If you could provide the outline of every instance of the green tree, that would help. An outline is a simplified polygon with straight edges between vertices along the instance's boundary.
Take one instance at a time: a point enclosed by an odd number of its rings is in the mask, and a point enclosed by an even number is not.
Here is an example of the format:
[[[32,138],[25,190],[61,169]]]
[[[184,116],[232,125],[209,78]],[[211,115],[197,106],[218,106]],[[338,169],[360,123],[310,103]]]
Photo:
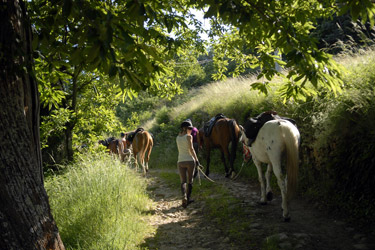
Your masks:
[[[292,97],[301,98],[314,94],[318,90],[324,88],[334,92],[340,91],[340,69],[330,55],[317,48],[317,39],[310,34],[315,28],[318,19],[326,19],[336,14],[341,15],[349,12],[354,20],[360,19],[364,22],[369,21],[373,26],[374,22],[375,5],[371,0],[339,1],[330,0],[318,1],[294,1],[290,0],[280,1],[254,1],[232,0],[214,1],[199,0],[193,2],[200,8],[208,8],[204,17],[212,19],[212,26],[211,37],[217,41],[213,42],[214,55],[214,62],[218,70],[215,75],[215,79],[224,79],[229,60],[237,61],[237,74],[242,73],[247,67],[260,68],[258,78],[260,82],[251,86],[267,94],[268,82],[276,75],[285,77],[285,83],[281,89],[281,94],[286,100]],[[289,71],[284,75],[275,69],[275,62]],[[243,48],[247,48],[250,53],[243,53]],[[307,82],[311,83],[315,89],[309,88]],[[275,54],[276,50],[282,57],[282,61],[279,55]]]
[[[113,78],[118,77],[120,86],[131,96],[138,91],[149,88],[158,91],[168,90],[168,83],[174,90],[175,82],[161,82],[168,74],[168,61],[179,48],[195,40],[184,20],[188,7],[209,7],[205,17],[212,17],[216,23],[235,26],[223,41],[229,44],[237,45],[242,43],[247,47],[254,49],[255,55],[247,57],[238,53],[235,58],[244,59],[251,65],[258,65],[261,69],[260,77],[270,78],[279,72],[274,70],[274,62],[278,60],[272,53],[277,49],[282,53],[286,61],[285,67],[290,69],[284,91],[286,97],[306,90],[305,84],[308,79],[315,87],[326,86],[336,91],[339,87],[336,80],[339,75],[337,67],[329,56],[317,49],[315,40],[309,36],[317,18],[325,18],[333,13],[350,11],[355,20],[359,17],[373,25],[374,5],[371,0],[275,1],[214,0],[176,1],[109,1],[71,0],[35,1],[28,2],[28,11],[32,17],[39,17],[40,23],[34,18],[32,24],[28,21],[26,5],[21,0],[0,0],[0,101],[1,105],[0,134],[1,138],[0,145],[0,201],[0,248],[5,249],[64,249],[55,223],[52,217],[43,183],[42,163],[40,151],[39,120],[39,98],[32,58],[33,54],[31,28],[36,31],[33,42],[33,47],[38,55],[48,62],[50,72],[57,71],[69,74],[73,77],[63,83],[69,85],[74,96],[79,94],[73,90],[80,87],[72,81],[80,74],[97,70]],[[54,81],[50,87],[59,89]],[[222,26],[213,26],[217,32]],[[224,58],[222,54],[218,54],[216,58]]]
[[[93,88],[94,81],[98,84],[97,78],[102,79],[99,74],[105,74],[109,76],[109,80],[117,82],[124,92],[125,96],[134,97],[139,91],[149,89],[149,92],[165,97],[170,97],[179,92],[179,88],[172,77],[167,77],[172,74],[170,60],[180,48],[190,43],[195,43],[197,34],[188,29],[182,14],[187,12],[175,3],[173,8],[167,0],[156,3],[152,1],[139,2],[135,1],[50,1],[36,0],[29,3],[29,11],[34,30],[33,46],[38,57],[36,61],[36,70],[42,96],[43,110],[42,117],[48,120],[52,113],[58,112],[53,107],[69,115],[56,134],[49,134],[50,144],[55,144],[54,148],[45,149],[48,154],[57,155],[56,148],[63,149],[62,158],[73,160],[73,136],[75,127],[84,116],[78,114],[84,111],[78,109],[79,102],[90,97],[84,95],[84,90],[88,87]],[[169,33],[173,30],[176,35],[173,39]]]

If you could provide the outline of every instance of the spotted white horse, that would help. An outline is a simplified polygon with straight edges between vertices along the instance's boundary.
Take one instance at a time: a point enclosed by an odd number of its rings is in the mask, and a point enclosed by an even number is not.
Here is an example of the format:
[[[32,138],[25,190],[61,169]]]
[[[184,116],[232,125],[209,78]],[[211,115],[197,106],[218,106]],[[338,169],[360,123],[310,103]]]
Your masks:
[[[282,205],[284,221],[290,221],[289,207],[289,203],[297,187],[299,152],[299,148],[300,134],[296,126],[286,120],[273,120],[265,123],[259,131],[255,140],[251,145],[249,139],[245,136],[246,127],[240,126],[241,131],[241,135],[240,139],[245,145],[249,146],[253,161],[257,169],[261,190],[261,196],[260,200],[261,204],[265,204],[272,199],[273,196],[270,184],[270,177],[272,169],[276,177],[278,185],[281,191],[282,199]],[[282,160],[286,157],[286,176],[284,177],[281,165]],[[265,178],[261,166],[262,163],[268,163]],[[266,180],[266,186],[264,180]]]

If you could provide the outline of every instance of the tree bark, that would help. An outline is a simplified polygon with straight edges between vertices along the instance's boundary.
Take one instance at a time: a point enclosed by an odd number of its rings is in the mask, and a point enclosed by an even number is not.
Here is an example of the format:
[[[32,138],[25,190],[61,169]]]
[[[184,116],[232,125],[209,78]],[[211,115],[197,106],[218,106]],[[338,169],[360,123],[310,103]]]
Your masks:
[[[51,213],[47,195],[43,183],[43,176],[39,132],[39,103],[37,87],[33,72],[31,41],[31,27],[27,19],[25,5],[21,0],[0,0],[0,124],[0,245],[0,249],[64,249],[56,224]]]

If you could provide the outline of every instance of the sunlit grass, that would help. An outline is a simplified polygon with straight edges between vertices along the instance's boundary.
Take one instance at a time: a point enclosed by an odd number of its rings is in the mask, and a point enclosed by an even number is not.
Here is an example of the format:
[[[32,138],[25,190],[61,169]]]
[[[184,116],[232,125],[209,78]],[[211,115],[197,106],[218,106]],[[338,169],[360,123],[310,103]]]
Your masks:
[[[170,114],[171,119],[182,117],[191,114],[198,113],[203,111],[207,115],[206,119],[209,119],[213,115],[220,113],[232,113],[232,107],[242,107],[244,103],[247,105],[254,103],[260,103],[265,99],[265,95],[261,95],[256,91],[251,91],[250,88],[252,83],[256,81],[256,79],[253,75],[248,77],[244,77],[227,79],[226,81],[216,82],[206,85],[198,90],[194,97],[189,101],[173,109]]]
[[[77,164],[66,166],[65,174],[52,176],[46,179],[45,187],[48,193],[53,214],[59,228],[60,234],[67,249],[139,249],[138,246],[152,229],[144,220],[152,203],[146,193],[146,181],[128,167],[117,160],[112,159],[107,155],[102,154],[94,156],[84,156]]]

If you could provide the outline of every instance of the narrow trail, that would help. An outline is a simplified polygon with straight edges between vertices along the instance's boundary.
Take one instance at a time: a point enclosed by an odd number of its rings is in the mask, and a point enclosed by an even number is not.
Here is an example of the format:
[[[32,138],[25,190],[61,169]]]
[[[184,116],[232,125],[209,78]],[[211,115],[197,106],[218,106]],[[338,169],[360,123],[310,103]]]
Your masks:
[[[213,249],[261,249],[265,242],[274,240],[276,245],[273,249],[334,250],[360,250],[375,249],[375,225],[373,231],[367,234],[359,232],[355,227],[344,222],[331,217],[323,211],[313,208],[311,204],[301,199],[295,199],[291,205],[291,212],[292,220],[288,223],[283,222],[281,217],[281,198],[278,194],[268,205],[258,205],[259,195],[259,184],[242,180],[230,180],[218,174],[211,173],[210,177],[215,180],[215,185],[221,185],[229,191],[232,196],[237,198],[239,204],[234,204],[244,210],[245,218],[236,218],[238,222],[245,220],[252,220],[250,229],[244,234],[255,241],[250,245],[241,245],[233,241],[221,230],[217,227],[215,219],[211,220],[205,214],[206,205],[204,200],[196,200],[185,209],[181,207],[181,196],[179,192],[179,187],[172,188],[161,179],[157,177],[157,173],[150,170],[148,179],[150,193],[155,202],[154,212],[148,223],[157,228],[155,234],[146,239],[145,245],[150,249],[168,250],[173,249],[194,249],[198,250]],[[197,180],[194,185],[198,185]]]

